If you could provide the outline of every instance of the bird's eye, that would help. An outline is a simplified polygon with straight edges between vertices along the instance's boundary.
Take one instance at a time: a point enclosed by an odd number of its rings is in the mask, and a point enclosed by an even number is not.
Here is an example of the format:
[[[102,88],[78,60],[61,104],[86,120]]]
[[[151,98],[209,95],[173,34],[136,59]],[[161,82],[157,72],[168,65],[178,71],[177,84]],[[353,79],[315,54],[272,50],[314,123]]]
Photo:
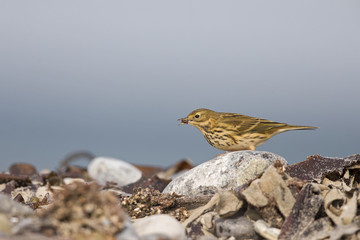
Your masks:
[[[200,116],[201,115],[197,114],[196,113],[195,118],[199,118]]]

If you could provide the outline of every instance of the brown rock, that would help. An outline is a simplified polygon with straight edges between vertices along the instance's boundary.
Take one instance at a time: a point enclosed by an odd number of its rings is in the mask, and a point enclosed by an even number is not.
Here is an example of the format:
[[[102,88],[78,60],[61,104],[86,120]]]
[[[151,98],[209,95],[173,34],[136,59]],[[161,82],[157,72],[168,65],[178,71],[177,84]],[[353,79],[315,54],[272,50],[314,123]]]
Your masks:
[[[302,189],[298,196],[289,216],[286,219],[283,225],[278,240],[300,239],[300,235],[308,226],[312,224],[320,208],[323,203],[323,198],[321,197],[320,190],[317,185],[309,183]]]
[[[350,156],[343,158],[337,158],[323,157],[319,155],[315,155],[308,157],[305,161],[288,166],[285,171],[288,174],[292,177],[296,177],[302,180],[308,180],[306,181],[316,180],[320,182],[325,176],[331,179],[338,178],[343,172],[344,168],[360,163],[360,154],[355,155]]]
[[[33,165],[25,163],[15,163],[10,166],[9,169],[10,174],[21,176],[30,176],[38,174],[37,170],[36,169]]]
[[[127,193],[133,194],[136,189],[139,188],[153,188],[159,191],[163,191],[166,186],[167,186],[169,182],[168,180],[161,179],[156,175],[151,176],[153,177],[146,178],[142,177],[137,181],[134,183],[133,183],[120,187],[121,190]]]
[[[0,184],[4,183],[8,183],[13,181],[15,187],[25,186],[29,186],[33,184],[28,176],[17,176],[12,174],[0,173]]]

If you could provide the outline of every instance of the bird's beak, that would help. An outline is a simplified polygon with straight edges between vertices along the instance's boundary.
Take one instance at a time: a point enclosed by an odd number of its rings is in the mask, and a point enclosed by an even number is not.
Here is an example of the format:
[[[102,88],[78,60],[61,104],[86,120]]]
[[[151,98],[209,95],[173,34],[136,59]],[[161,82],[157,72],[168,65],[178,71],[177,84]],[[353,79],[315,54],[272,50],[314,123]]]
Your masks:
[[[186,118],[181,118],[176,121],[180,121],[182,122],[178,125],[188,124],[188,119]]]

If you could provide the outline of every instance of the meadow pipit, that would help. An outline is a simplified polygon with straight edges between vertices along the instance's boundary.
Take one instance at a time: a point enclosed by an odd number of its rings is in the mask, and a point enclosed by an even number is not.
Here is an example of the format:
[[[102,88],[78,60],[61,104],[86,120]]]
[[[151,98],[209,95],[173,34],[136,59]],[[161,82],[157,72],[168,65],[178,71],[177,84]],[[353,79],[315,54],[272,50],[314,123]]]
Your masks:
[[[288,125],[288,124],[276,122],[234,113],[217,112],[207,109],[198,109],[191,112],[186,118],[177,119],[181,121],[180,125],[187,124],[194,126],[200,130],[209,144],[218,149],[225,151],[252,150],[256,150],[256,148],[275,135],[290,130],[299,130],[314,129],[318,127],[306,126]]]

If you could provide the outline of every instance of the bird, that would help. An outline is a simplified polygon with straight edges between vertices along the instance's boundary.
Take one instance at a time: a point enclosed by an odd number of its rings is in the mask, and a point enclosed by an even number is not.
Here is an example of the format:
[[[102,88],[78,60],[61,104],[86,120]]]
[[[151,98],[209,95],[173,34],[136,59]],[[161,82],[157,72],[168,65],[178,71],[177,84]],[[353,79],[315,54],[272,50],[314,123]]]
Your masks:
[[[289,125],[285,123],[276,122],[260,118],[248,116],[236,113],[220,112],[213,111],[209,109],[202,108],[192,111],[187,117],[178,119],[181,123],[179,125],[187,124],[195,127],[199,129],[209,144],[218,149],[224,151],[232,151],[249,150],[254,151],[259,146],[263,144],[272,137],[280,133],[292,130],[304,130],[315,129],[318,127],[308,126]]]

